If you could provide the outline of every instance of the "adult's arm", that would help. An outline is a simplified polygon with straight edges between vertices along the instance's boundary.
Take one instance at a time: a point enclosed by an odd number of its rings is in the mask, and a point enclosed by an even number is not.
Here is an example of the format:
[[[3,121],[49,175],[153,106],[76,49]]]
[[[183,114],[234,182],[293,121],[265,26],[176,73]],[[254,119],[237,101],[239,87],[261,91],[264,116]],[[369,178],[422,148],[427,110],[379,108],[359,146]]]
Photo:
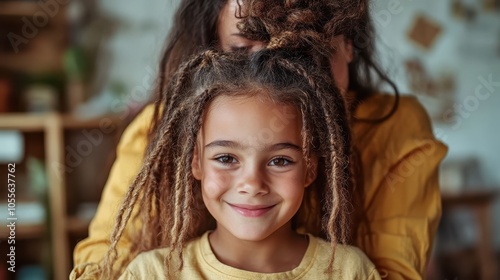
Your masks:
[[[402,98],[399,109],[393,117],[384,123],[367,130],[358,130],[363,132],[357,140],[368,147],[362,151],[363,171],[365,180],[364,207],[366,218],[360,225],[357,237],[357,245],[363,250],[376,266],[383,278],[390,279],[425,279],[425,270],[441,215],[441,200],[438,179],[438,168],[447,151],[446,147],[433,136],[431,124],[425,111],[415,98]],[[393,104],[384,100],[384,104]]]
[[[97,272],[99,268],[98,264],[104,257],[110,245],[110,236],[115,223],[116,216],[119,208],[130,184],[138,173],[142,163],[147,143],[147,137],[153,114],[154,109],[153,105],[150,105],[143,110],[125,130],[121,138],[117,148],[117,156],[102,194],[96,214],[89,226],[89,236],[77,244],[74,251],[74,261],[75,265],[69,279],[96,279],[98,276]],[[117,246],[118,254],[118,261],[124,261],[126,254],[124,251],[130,243],[130,238],[126,228],[120,241]],[[130,228],[130,224],[126,227]]]

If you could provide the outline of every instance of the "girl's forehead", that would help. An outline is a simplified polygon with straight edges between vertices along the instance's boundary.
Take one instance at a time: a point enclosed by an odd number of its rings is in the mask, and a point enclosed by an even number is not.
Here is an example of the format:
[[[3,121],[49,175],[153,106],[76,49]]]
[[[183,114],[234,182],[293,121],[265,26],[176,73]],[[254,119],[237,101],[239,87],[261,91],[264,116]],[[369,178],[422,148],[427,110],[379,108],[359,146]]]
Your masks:
[[[278,111],[282,111],[288,114],[292,114],[296,115],[299,114],[299,109],[294,106],[291,102],[286,102],[282,100],[279,100],[273,97],[272,93],[264,89],[246,89],[235,93],[223,94],[214,98],[210,103],[207,108],[207,112],[215,110],[220,109],[226,106],[232,106],[239,105],[244,106],[250,103],[254,103],[259,105],[263,107],[253,107],[253,111],[260,111],[264,107],[268,109],[271,108]]]
[[[231,141],[243,143],[248,142],[253,146],[265,146],[277,142],[289,142],[299,146],[301,145],[302,119],[298,109],[291,105],[283,104],[274,101],[269,98],[253,94],[255,95],[247,95],[229,96],[225,95],[216,97],[209,106],[204,117],[201,131],[203,136],[204,142],[219,141]]]
[[[230,123],[231,120],[238,120],[242,127],[245,126],[263,127],[264,131],[268,128],[279,127],[291,125],[290,128],[298,128],[298,132],[302,126],[302,120],[300,112],[298,108],[292,104],[288,104],[274,100],[265,94],[251,93],[253,94],[221,95],[213,99],[207,108],[203,123],[206,129],[205,123],[210,122],[209,127],[219,128],[210,124]]]

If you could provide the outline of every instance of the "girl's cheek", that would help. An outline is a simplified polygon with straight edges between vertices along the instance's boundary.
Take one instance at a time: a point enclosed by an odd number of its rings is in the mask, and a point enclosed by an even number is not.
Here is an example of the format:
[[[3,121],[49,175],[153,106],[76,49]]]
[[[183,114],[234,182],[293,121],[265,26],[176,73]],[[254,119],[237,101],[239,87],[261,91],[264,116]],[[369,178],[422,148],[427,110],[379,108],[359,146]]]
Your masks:
[[[229,172],[225,170],[209,170],[205,174],[202,183],[207,195],[211,197],[215,197],[221,195],[225,192],[230,189],[232,180]]]
[[[288,174],[280,176],[282,178],[276,178],[272,184],[275,191],[281,193],[281,197],[295,197],[299,194],[304,192],[305,188],[305,172],[292,172]]]

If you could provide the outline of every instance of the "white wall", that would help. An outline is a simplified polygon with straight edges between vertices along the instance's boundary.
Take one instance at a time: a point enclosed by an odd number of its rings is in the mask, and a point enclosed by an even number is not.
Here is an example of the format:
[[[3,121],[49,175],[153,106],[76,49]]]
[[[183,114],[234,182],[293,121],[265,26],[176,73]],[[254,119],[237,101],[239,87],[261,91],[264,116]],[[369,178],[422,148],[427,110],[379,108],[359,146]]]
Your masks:
[[[149,0],[145,3],[140,1],[124,0],[102,0],[98,2],[100,10],[104,13],[118,20],[119,23],[116,31],[112,36],[106,47],[107,51],[111,56],[111,62],[108,81],[110,83],[117,81],[125,84],[128,95],[134,95],[147,98],[156,76],[158,66],[161,52],[164,46],[165,39],[171,26],[172,21],[172,17],[180,0]],[[140,103],[143,100],[132,100]]]
[[[403,92],[408,92],[409,88],[403,62],[410,58],[419,58],[429,72],[436,77],[443,73],[450,73],[456,76],[456,95],[454,103],[449,105],[449,109],[458,112],[453,105],[463,106],[464,111],[453,118],[449,118],[444,122],[434,124],[436,135],[450,147],[447,160],[473,156],[479,158],[483,185],[500,188],[500,13],[478,13],[476,20],[470,23],[453,18],[451,11],[451,0],[436,1],[430,0],[373,0],[372,12],[379,36],[378,44],[380,59],[389,71],[396,83]],[[407,34],[413,19],[420,12],[443,26],[443,32],[430,51],[424,51],[408,41]],[[500,245],[500,198],[498,196],[493,215],[496,244]],[[481,77],[488,80],[490,75],[495,85],[491,92],[483,88],[479,91],[481,99],[475,96],[476,89],[482,85]],[[481,10],[481,1],[463,1]]]

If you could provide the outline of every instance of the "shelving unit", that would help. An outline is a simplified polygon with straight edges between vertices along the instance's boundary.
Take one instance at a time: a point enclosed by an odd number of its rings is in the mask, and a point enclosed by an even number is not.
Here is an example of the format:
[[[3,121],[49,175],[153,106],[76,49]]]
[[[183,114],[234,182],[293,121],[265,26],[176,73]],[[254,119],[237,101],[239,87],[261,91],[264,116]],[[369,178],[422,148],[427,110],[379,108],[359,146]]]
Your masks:
[[[23,42],[17,45],[8,39],[0,41],[0,90],[7,88],[7,91],[0,91],[0,102],[6,102],[7,106],[0,106],[0,130],[11,130],[20,132],[31,142],[26,146],[28,154],[35,153],[37,158],[43,158],[48,185],[47,194],[49,201],[46,216],[50,216],[50,228],[45,224],[22,224],[19,220],[16,229],[16,240],[25,241],[29,244],[44,245],[44,249],[33,249],[27,254],[36,255],[47,248],[46,240],[50,231],[53,278],[57,280],[68,279],[71,266],[71,251],[75,238],[86,237],[89,221],[74,215],[73,201],[83,202],[98,199],[100,182],[94,193],[83,197],[75,197],[75,186],[80,189],[90,187],[85,182],[91,180],[81,180],[83,176],[78,177],[79,172],[92,169],[81,168],[71,173],[65,171],[66,145],[78,131],[100,129],[104,118],[82,120],[68,114],[58,113],[33,114],[21,112],[32,108],[23,103],[29,98],[25,94],[27,89],[33,90],[32,84],[38,85],[47,76],[60,78],[61,82],[52,86],[54,98],[59,105],[57,109],[62,112],[71,110],[67,103],[69,89],[65,74],[64,58],[70,48],[70,26],[68,18],[68,1],[53,1],[52,3],[58,6],[56,12],[52,13],[42,8],[43,1],[0,1],[0,37],[7,38],[9,34],[15,34],[22,37]],[[120,132],[119,122],[117,117],[108,117],[106,122],[116,125],[116,131],[104,134],[114,138],[115,134]],[[36,35],[23,34],[28,22],[34,26]],[[8,228],[0,226],[0,240],[8,235]],[[5,263],[0,265],[0,279],[4,279]],[[5,275],[14,279],[15,275]],[[24,81],[32,79],[37,82]],[[107,175],[103,170],[103,178]],[[49,110],[56,110],[55,106]],[[33,258],[28,258],[27,263]],[[46,16],[48,21],[44,22]],[[40,89],[35,87],[35,91]]]
[[[76,118],[72,116],[55,113],[42,114],[44,115],[22,114],[0,114],[0,130],[13,130],[21,132],[42,132],[44,136],[45,164],[49,187],[48,192],[50,209],[48,209],[48,214],[51,218],[51,238],[54,242],[51,244],[53,255],[53,267],[55,279],[67,279],[70,271],[70,247],[68,239],[68,234],[86,232],[89,222],[76,217],[72,217],[68,216],[66,206],[67,196],[66,194],[67,188],[65,184],[65,173],[63,169],[59,168],[52,168],[55,166],[65,166],[64,155],[64,132],[68,130],[94,129],[102,127],[104,121],[109,125],[111,124],[116,125],[119,120],[115,117],[102,117],[98,119],[82,120]],[[16,239],[40,237],[44,233],[46,229],[45,225],[28,225],[24,226],[21,224],[16,230]],[[7,230],[2,228],[0,232],[2,236],[7,236]]]

